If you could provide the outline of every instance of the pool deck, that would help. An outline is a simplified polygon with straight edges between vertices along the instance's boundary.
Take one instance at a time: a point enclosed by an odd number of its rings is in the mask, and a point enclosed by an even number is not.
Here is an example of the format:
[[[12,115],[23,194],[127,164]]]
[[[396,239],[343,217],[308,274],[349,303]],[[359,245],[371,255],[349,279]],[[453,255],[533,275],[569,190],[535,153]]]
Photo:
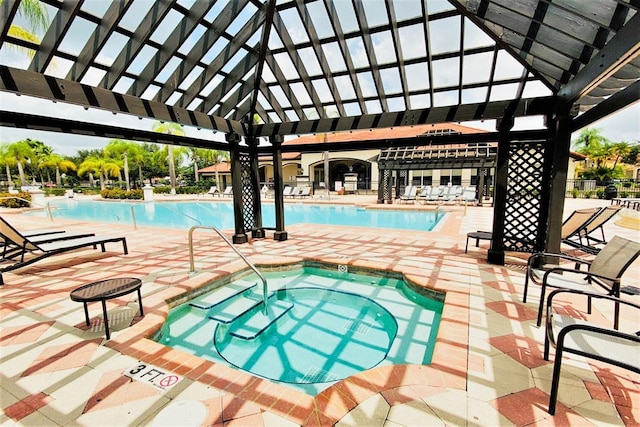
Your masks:
[[[546,410],[553,362],[542,359],[544,330],[535,326],[538,288],[534,286],[526,305],[522,300],[526,254],[508,254],[505,267],[486,263],[487,241],[470,242],[468,253],[464,253],[467,232],[491,229],[492,207],[441,206],[448,215],[434,232],[423,232],[298,224],[287,228],[289,239],[281,243],[267,237],[237,247],[257,265],[299,262],[305,259],[400,272],[417,284],[446,292],[445,305],[432,365],[380,366],[339,382],[315,397],[172,349],[148,339],[166,318],[170,302],[214,279],[244,268],[237,256],[214,235],[203,229],[194,234],[195,272],[189,273],[188,231],[59,220],[39,220],[4,210],[0,213],[19,230],[55,228],[128,238],[129,254],[124,256],[120,245],[108,244],[106,253],[89,249],[52,257],[4,275],[5,285],[0,288],[0,373],[2,425],[142,425],[285,426],[516,425],[640,425],[640,377],[628,371],[576,356],[565,356],[556,416],[549,415]],[[70,290],[92,281],[129,276],[141,278],[145,317],[137,316],[136,293],[108,301],[112,340],[105,341],[101,304],[89,304],[90,326],[85,326],[82,304],[69,300]],[[122,373],[142,362],[181,376],[182,380],[164,392],[143,382],[131,380]],[[606,236],[620,235],[638,241],[640,232],[609,222],[605,227]],[[567,199],[565,213],[581,207],[609,205],[605,200]],[[375,204],[375,196],[343,196],[330,199],[329,203]],[[635,261],[623,278],[623,285],[640,286],[640,261]],[[596,304],[596,312],[611,319],[611,309]],[[622,310],[622,321],[639,323],[639,319]],[[401,205],[408,209],[434,209],[434,205]],[[323,203],[319,198],[286,203]],[[623,296],[640,303],[640,296]]]

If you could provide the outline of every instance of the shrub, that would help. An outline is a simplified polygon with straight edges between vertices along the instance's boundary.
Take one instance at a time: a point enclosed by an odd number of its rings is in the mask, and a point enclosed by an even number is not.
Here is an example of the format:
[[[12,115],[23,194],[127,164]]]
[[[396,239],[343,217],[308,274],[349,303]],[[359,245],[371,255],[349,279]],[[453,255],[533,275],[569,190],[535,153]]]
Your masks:
[[[577,198],[579,194],[579,190],[575,188],[574,187],[571,191],[571,194],[574,199],[576,199]]]
[[[605,197],[605,193],[604,189],[600,188],[599,187],[596,191],[596,197],[600,199],[603,199]]]
[[[53,187],[55,188],[48,188],[44,189],[45,195],[48,196],[62,196],[64,195],[66,190],[63,188]]]
[[[622,198],[627,198],[629,197],[629,193],[625,191],[621,191],[619,194],[619,197]]]
[[[594,192],[589,190],[584,192],[584,197],[588,199],[589,199],[592,197],[593,193]]]
[[[143,190],[133,190],[111,189],[106,189],[101,191],[101,196],[106,199],[128,199],[141,200],[143,197]]]
[[[0,193],[0,206],[8,208],[16,208],[29,207],[30,205],[29,201],[31,201],[31,194],[25,192],[21,192],[17,194],[5,193]]]

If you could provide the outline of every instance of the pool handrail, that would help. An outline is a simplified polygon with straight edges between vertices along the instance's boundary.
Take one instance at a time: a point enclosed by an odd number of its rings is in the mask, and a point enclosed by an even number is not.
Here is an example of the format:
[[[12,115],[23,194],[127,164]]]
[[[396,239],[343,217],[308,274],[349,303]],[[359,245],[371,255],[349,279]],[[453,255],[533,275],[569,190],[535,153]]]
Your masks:
[[[53,217],[50,204],[48,201],[46,205],[47,206],[39,204],[30,200],[17,196],[3,196],[5,197],[0,197],[0,200],[16,199],[19,200],[29,203],[30,205],[34,205],[42,207],[44,209],[46,209],[49,215],[51,221],[52,220],[53,222]]]
[[[219,229],[213,226],[205,226],[201,225],[191,227],[188,232],[190,268],[189,272],[191,273],[195,271],[193,248],[193,232],[197,229],[210,229],[217,233],[247,265],[252,270],[256,273],[263,283],[263,314],[267,316],[268,296],[268,290],[267,281],[263,274],[247,259]]]

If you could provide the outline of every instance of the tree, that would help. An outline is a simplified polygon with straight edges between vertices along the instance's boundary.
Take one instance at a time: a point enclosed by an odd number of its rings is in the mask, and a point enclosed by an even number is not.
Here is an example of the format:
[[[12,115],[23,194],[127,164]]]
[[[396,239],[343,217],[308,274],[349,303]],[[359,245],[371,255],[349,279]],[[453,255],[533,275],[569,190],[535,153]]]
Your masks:
[[[70,160],[63,157],[55,153],[53,153],[47,157],[45,161],[40,164],[39,167],[46,167],[55,168],[56,187],[62,187],[61,176],[61,172],[76,171],[77,167],[75,163]]]
[[[17,161],[14,155],[9,152],[9,148],[10,144],[4,142],[0,147],[0,164],[4,165],[7,177],[7,186],[12,188],[13,184],[11,173],[11,168],[17,166]]]
[[[152,126],[152,131],[172,135],[184,136],[185,134],[184,130],[181,125],[176,123],[156,121]],[[171,194],[177,194],[175,189],[176,185],[175,162],[173,146],[169,144],[166,146],[167,150],[167,159],[169,167],[169,173],[171,189]]]
[[[41,165],[46,162],[47,158],[53,153],[53,149],[42,141],[27,139],[27,143],[29,144],[33,151],[34,157],[34,167],[39,173],[40,177],[40,181],[43,185],[45,181],[41,171],[45,170],[47,171],[48,181],[50,181],[50,177],[47,165],[43,166]],[[33,170],[34,176],[35,174],[35,170]]]
[[[28,139],[26,140],[20,141],[13,143],[9,145],[7,150],[7,154],[14,157],[16,161],[20,178],[20,182],[22,186],[27,185],[24,169],[25,165],[31,162],[34,157],[34,153]]]
[[[631,146],[628,142],[623,141],[612,144],[610,151],[615,158],[614,162],[612,167],[615,169],[619,160],[623,159],[626,156],[631,152]]]
[[[105,148],[105,154],[112,158],[122,158],[125,182],[127,190],[131,190],[129,174],[129,159],[135,164],[139,166],[139,173],[141,178],[141,167],[140,165],[144,158],[142,152],[140,145],[135,142],[117,139],[114,139],[109,142]]]
[[[82,176],[86,174],[99,174],[100,180],[101,190],[106,189],[106,179],[109,177],[119,177],[120,171],[120,167],[114,159],[103,157],[90,157],[83,161],[78,168],[78,175]]]
[[[596,162],[596,167],[600,167],[606,160],[608,156],[608,146],[610,146],[610,142],[607,138],[600,134],[600,130],[596,128],[584,128],[581,132],[578,138],[571,142],[577,152],[586,156],[591,160]]]
[[[18,25],[12,24],[9,28],[7,33],[11,36],[38,44],[40,43],[40,38],[36,33],[45,31],[49,22],[47,10],[43,4],[38,0],[21,0],[21,1],[18,7],[18,14],[26,20],[31,28],[29,30]],[[35,53],[33,50],[17,47],[17,49],[26,51],[31,57]],[[3,2],[0,0],[0,4]]]

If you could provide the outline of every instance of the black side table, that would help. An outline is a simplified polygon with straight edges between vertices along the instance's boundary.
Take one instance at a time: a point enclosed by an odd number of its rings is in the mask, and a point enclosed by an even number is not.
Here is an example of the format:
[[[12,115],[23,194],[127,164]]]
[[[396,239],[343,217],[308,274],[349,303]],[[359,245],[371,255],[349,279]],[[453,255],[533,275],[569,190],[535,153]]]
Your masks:
[[[142,284],[141,280],[137,278],[113,278],[99,281],[87,284],[73,290],[70,294],[71,301],[82,302],[84,306],[86,326],[90,325],[87,303],[100,301],[102,304],[104,322],[106,334],[106,339],[109,340],[110,336],[106,305],[107,300],[123,296],[132,292],[137,291],[140,311],[140,315],[144,317],[141,293],[140,289]]]

